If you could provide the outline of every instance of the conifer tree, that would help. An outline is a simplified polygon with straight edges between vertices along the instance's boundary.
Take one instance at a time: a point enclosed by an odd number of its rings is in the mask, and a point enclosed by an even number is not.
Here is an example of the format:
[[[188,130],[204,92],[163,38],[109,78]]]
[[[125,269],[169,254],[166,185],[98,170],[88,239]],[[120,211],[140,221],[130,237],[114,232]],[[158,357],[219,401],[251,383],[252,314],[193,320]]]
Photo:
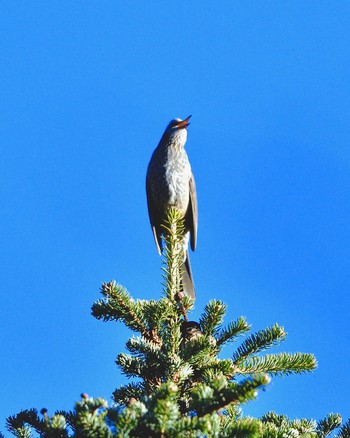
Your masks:
[[[339,414],[330,414],[318,422],[309,419],[291,420],[286,416],[270,412],[259,419],[244,416],[242,408],[246,402],[255,399],[259,390],[269,384],[271,377],[309,372],[316,368],[317,362],[313,354],[301,353],[289,353],[265,354],[265,351],[280,344],[287,336],[284,328],[276,324],[255,333],[250,333],[251,327],[243,316],[224,326],[223,321],[227,308],[221,300],[212,300],[206,305],[198,322],[188,319],[194,302],[183,294],[180,273],[183,256],[179,242],[183,234],[183,222],[176,210],[170,210],[164,229],[166,244],[163,269],[163,297],[158,300],[134,300],[124,287],[114,282],[103,284],[101,290],[103,297],[92,305],[93,316],[104,321],[113,321],[125,324],[135,335],[126,342],[127,353],[120,353],[115,361],[125,376],[133,381],[116,389],[113,393],[113,404],[101,398],[91,398],[84,393],[71,412],[58,411],[51,416],[43,409],[39,415],[36,409],[25,410],[7,419],[7,429],[17,437],[26,438],[37,436],[45,438],[88,437],[110,438],[115,437],[244,437],[261,438],[311,437],[324,438],[337,430],[337,438],[350,438],[350,421],[343,424]],[[223,346],[230,343],[234,348],[231,358],[225,359],[218,358]]]

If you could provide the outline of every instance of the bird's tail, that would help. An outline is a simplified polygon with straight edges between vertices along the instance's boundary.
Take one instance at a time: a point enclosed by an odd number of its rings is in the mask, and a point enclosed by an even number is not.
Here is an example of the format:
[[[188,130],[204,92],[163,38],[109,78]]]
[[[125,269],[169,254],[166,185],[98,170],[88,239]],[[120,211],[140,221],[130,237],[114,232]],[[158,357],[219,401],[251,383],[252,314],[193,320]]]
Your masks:
[[[195,294],[194,283],[191,269],[188,251],[186,249],[184,262],[181,268],[182,278],[183,293],[194,300],[196,295]]]

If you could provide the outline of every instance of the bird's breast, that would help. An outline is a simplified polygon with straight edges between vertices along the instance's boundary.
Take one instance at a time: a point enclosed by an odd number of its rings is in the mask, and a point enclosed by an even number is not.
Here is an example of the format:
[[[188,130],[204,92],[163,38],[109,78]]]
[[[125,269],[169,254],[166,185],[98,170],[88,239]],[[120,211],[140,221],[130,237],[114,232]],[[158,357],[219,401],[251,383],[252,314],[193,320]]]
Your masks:
[[[149,166],[148,175],[148,179],[151,185],[152,195],[157,207],[160,211],[164,211],[168,208],[173,206],[185,215],[189,201],[189,181],[191,174],[191,168],[186,153],[183,149],[179,151],[159,151],[153,155]]]

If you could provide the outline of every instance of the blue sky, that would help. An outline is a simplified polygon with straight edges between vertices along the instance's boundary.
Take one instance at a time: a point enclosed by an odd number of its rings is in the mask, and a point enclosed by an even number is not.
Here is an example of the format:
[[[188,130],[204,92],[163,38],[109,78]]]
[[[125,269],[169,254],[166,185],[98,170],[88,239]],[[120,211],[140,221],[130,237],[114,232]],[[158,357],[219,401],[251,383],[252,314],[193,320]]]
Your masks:
[[[198,247],[191,259],[198,297],[192,317],[197,320],[208,299],[222,299],[228,304],[227,322],[245,314],[255,331],[278,322],[290,334],[278,351],[315,353],[320,367],[313,374],[276,379],[244,412],[257,416],[271,410],[294,417],[320,418],[332,411],[350,418],[349,384],[350,188],[350,94],[349,77],[350,3],[321,1],[273,1],[171,2],[62,1],[3,2],[0,18],[1,46],[0,90],[1,94],[0,227],[0,261],[2,302],[0,415],[2,431],[5,417],[25,408],[71,409],[81,393],[109,398],[116,387],[126,381],[113,362],[130,334],[122,325],[98,322],[89,315],[92,302],[99,298],[100,283],[114,279],[126,286],[135,298],[156,298],[160,296],[160,262],[149,225],[144,187],[147,163],[169,119],[193,115],[186,146],[196,179],[199,205]]]

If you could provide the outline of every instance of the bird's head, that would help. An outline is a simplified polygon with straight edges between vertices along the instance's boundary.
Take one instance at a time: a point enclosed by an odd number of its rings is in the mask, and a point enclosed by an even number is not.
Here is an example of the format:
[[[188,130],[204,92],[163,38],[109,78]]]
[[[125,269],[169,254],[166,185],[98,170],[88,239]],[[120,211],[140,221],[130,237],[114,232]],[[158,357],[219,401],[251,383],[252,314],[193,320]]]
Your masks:
[[[186,129],[189,125],[190,124],[189,121],[191,117],[191,115],[186,118],[187,119],[181,120],[183,119],[176,118],[170,121],[166,129],[166,131],[171,132],[173,132],[177,130]]]
[[[191,115],[186,118],[187,119],[181,120],[183,119],[176,118],[170,121],[164,133],[164,134],[163,138],[165,136],[172,140],[172,142],[174,142],[182,145],[182,147],[185,143],[187,138],[187,128],[190,124],[189,121],[191,117]]]

